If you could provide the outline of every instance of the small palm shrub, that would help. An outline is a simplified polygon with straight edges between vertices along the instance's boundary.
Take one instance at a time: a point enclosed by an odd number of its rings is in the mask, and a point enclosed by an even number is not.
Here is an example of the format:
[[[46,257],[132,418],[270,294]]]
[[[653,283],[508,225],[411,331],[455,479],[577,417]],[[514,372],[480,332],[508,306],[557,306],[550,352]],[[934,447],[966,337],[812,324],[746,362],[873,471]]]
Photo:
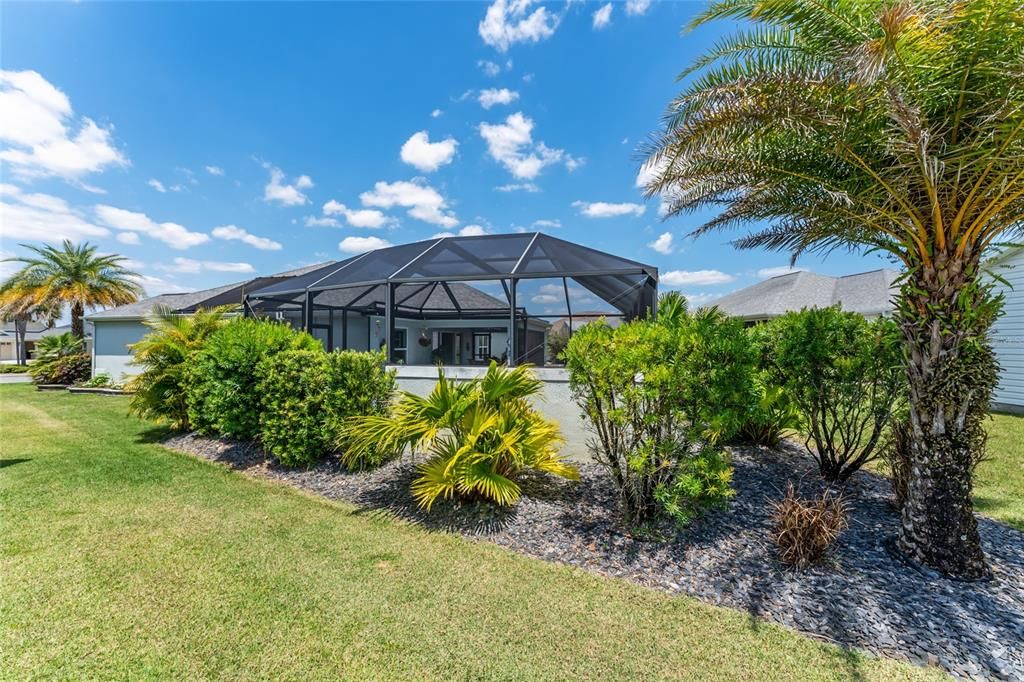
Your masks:
[[[63,334],[44,337],[37,342],[35,350],[35,359],[28,370],[36,384],[74,384],[88,379],[91,372],[91,358],[85,351],[86,346],[84,338],[78,338],[69,332]]]
[[[257,367],[263,359],[286,350],[324,350],[320,342],[308,334],[294,330],[286,324],[274,321],[245,318],[236,318],[209,336],[205,344],[189,361],[185,376],[187,413],[191,427],[201,432],[242,439],[250,439],[259,436],[260,395],[257,390]]]
[[[674,313],[656,321],[632,321],[614,329],[603,323],[590,323],[573,335],[564,354],[570,377],[570,388],[594,434],[589,446],[596,461],[607,469],[618,492],[623,523],[634,531],[645,532],[663,519],[686,522],[708,507],[723,504],[731,495],[731,469],[719,443],[732,436],[748,408],[755,357],[741,325],[713,311],[690,314],[682,306]]]
[[[150,330],[140,341],[130,346],[133,356],[132,364],[143,370],[129,382],[128,388],[133,394],[129,404],[129,412],[145,419],[169,422],[172,428],[182,430],[189,429],[188,408],[184,383],[184,376],[188,362],[212,334],[227,323],[233,306],[197,310],[191,315],[180,315],[166,307],[157,306],[146,317],[144,323]]]
[[[259,363],[257,390],[260,396],[260,438],[264,446],[286,466],[310,465],[335,448],[346,418],[359,415],[386,415],[394,389],[394,373],[385,370],[385,354],[381,352],[336,351],[329,353],[306,350],[278,352]],[[365,466],[380,464],[387,454],[372,448],[357,462],[349,461],[350,465],[357,464]]]
[[[807,433],[808,451],[817,459],[821,475],[829,482],[841,484],[866,463],[877,458],[879,445],[894,412],[904,398],[906,382],[899,330],[891,320],[880,318],[869,322],[860,314],[843,311],[836,306],[789,313],[761,326],[762,366],[766,380],[781,388],[788,394],[803,416]]]
[[[108,373],[102,372],[85,381],[80,384],[81,387],[90,388],[106,388],[114,386],[111,376]]]
[[[736,435],[737,442],[776,448],[788,433],[798,433],[803,426],[803,419],[799,409],[784,388],[766,383],[763,378],[756,378],[753,383],[753,397],[748,411],[745,415]]]
[[[559,457],[558,450],[562,438],[556,425],[542,417],[529,403],[529,398],[541,390],[542,385],[525,365],[511,369],[492,362],[484,377],[460,383],[446,377],[440,367],[438,382],[431,394],[425,398],[404,391],[390,414],[355,417],[347,421],[341,437],[344,460],[357,462],[369,452],[399,453],[406,449],[426,453],[429,459],[418,467],[418,476],[412,486],[413,497],[427,510],[440,498],[481,498],[502,505],[513,505],[521,495],[516,478],[525,470],[532,469],[575,480],[579,477],[577,470]]]
[[[772,538],[776,545],[782,562],[794,568],[802,569],[821,562],[847,525],[847,506],[841,494],[826,490],[817,498],[807,499],[799,497],[790,483],[782,500],[773,504],[773,525]]]

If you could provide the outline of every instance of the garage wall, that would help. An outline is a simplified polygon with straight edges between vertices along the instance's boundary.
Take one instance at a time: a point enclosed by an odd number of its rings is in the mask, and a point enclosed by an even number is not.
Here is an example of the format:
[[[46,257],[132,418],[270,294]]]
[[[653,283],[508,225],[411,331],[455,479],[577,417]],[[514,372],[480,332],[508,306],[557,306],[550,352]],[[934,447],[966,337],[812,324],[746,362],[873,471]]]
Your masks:
[[[93,376],[105,372],[115,381],[122,381],[125,377],[139,373],[139,368],[129,365],[132,358],[128,345],[138,342],[148,331],[141,321],[105,321],[95,320],[93,334]]]

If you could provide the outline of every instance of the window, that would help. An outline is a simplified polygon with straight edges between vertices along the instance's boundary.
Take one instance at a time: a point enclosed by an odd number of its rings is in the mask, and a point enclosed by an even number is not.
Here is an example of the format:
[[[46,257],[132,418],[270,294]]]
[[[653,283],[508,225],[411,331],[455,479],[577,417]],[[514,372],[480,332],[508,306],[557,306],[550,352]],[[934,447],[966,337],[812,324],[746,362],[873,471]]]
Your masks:
[[[392,362],[399,364],[407,364],[407,330],[403,328],[396,328],[393,332],[393,341],[394,347],[391,352]]]
[[[488,333],[474,333],[473,338],[474,360],[487,362],[491,356],[491,335]]]

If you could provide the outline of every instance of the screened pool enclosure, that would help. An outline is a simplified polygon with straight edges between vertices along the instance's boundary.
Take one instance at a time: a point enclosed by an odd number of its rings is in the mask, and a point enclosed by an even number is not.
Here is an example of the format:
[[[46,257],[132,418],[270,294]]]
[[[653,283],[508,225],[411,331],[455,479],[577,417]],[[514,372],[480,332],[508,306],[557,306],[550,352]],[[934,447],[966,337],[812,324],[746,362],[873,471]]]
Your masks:
[[[375,250],[248,292],[244,298],[246,314],[286,319],[320,338],[328,348],[366,350],[387,347],[391,363],[471,365],[497,360],[512,365],[527,362],[544,366],[546,336],[552,319],[567,320],[570,333],[573,327],[573,306],[580,301],[603,301],[606,317],[629,320],[655,312],[658,276],[657,268],[540,233],[518,233],[494,235],[442,237]],[[564,312],[544,308],[530,312],[526,304],[542,301],[549,304],[558,299],[564,302]],[[522,300],[523,290],[545,279],[544,292]],[[581,318],[592,319],[595,313],[589,310]]]

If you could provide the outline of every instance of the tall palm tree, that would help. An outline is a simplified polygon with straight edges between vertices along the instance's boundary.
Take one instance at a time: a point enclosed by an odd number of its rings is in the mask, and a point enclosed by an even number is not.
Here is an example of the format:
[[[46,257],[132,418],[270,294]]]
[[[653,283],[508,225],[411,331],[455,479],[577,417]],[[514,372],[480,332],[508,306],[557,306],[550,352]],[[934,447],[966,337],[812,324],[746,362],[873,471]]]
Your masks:
[[[61,310],[59,305],[38,303],[32,293],[15,282],[5,282],[0,285],[0,321],[13,322],[15,327],[16,363],[23,365],[27,363],[26,335],[28,324],[34,322],[41,322],[49,328],[53,326],[59,318]]]
[[[71,331],[78,338],[84,338],[83,315],[87,307],[121,305],[137,301],[143,290],[137,282],[139,275],[121,265],[125,258],[115,255],[98,255],[96,246],[86,243],[75,245],[65,239],[61,247],[20,245],[36,255],[11,258],[6,260],[23,263],[23,267],[6,281],[5,285],[28,293],[37,305],[69,304],[71,316]]]
[[[646,192],[663,197],[671,216],[712,207],[721,212],[696,230],[697,234],[753,223],[761,224],[736,242],[739,247],[789,250],[793,256],[842,248],[886,252],[906,268],[896,315],[905,339],[910,399],[912,476],[899,530],[898,547],[910,558],[956,576],[974,579],[987,573],[971,503],[972,467],[985,442],[983,424],[998,370],[986,336],[1002,305],[981,276],[985,258],[995,244],[1023,233],[1024,201],[1024,11],[1020,2],[980,0],[720,0],[693,20],[694,28],[722,18],[745,27],[723,39],[683,73],[692,78],[668,108],[663,129],[651,142],[646,167],[655,175]]]

